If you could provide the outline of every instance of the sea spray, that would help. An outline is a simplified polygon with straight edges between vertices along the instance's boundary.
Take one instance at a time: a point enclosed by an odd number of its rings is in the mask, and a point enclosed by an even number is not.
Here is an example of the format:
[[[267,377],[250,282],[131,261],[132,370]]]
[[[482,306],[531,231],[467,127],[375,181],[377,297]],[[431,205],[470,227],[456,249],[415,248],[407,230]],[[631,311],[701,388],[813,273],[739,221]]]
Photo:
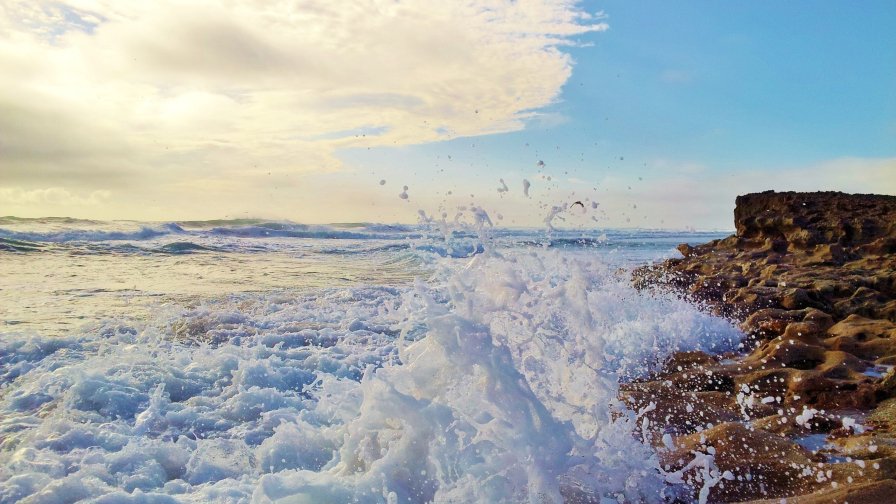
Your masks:
[[[374,502],[394,492],[398,502],[550,502],[575,495],[660,503],[672,490],[641,430],[646,426],[616,399],[619,379],[635,377],[655,369],[671,352],[681,349],[728,350],[736,344],[739,334],[725,322],[702,314],[675,299],[641,296],[599,262],[584,257],[572,259],[554,251],[516,254],[483,253],[461,268],[452,267],[438,289],[422,283],[405,295],[406,317],[426,327],[425,336],[401,351],[402,365],[381,368],[364,376],[360,388],[364,395],[356,417],[347,423],[337,463],[328,471],[324,485],[320,473],[304,472],[268,476],[258,491],[326,500],[348,495],[361,502]]]
[[[659,502],[680,492],[659,466],[644,412],[629,411],[617,398],[619,383],[653,371],[674,351],[697,349],[715,352],[733,348],[740,334],[725,321],[711,317],[674,297],[633,290],[627,274],[589,248],[506,246],[483,208],[464,209],[465,228],[442,220],[446,234],[414,239],[411,250],[376,247],[377,253],[416,255],[433,269],[412,285],[329,288],[306,293],[262,292],[158,307],[144,323],[110,319],[61,338],[46,338],[26,332],[6,333],[0,343],[2,438],[0,445],[0,498],[49,501],[63,497],[168,502],[246,501],[335,502],[554,502],[564,499]],[[705,456],[690,467],[716,478]],[[466,258],[446,251],[475,243]],[[238,239],[217,231],[214,242]]]

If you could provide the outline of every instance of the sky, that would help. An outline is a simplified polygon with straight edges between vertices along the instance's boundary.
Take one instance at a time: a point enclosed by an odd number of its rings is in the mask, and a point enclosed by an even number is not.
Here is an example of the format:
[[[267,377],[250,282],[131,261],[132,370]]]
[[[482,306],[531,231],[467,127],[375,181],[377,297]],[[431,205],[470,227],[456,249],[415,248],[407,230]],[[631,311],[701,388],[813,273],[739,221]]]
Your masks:
[[[735,196],[762,190],[833,190],[896,195],[896,7],[892,0],[847,1],[819,0],[721,2],[506,0],[452,2],[372,0],[204,0],[189,2],[118,0],[5,1],[0,4],[0,215],[166,220],[258,217],[306,222],[415,222],[419,214],[453,216],[459,207],[479,205],[501,226],[542,226],[552,207],[585,201],[587,211],[562,213],[567,227],[618,227],[731,229]]]

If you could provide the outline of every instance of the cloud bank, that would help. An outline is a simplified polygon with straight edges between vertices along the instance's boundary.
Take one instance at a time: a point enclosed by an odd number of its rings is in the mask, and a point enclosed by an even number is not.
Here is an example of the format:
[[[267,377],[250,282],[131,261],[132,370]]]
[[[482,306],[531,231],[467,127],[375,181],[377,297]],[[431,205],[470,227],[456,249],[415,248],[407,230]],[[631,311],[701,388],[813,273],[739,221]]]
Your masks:
[[[456,2],[369,0],[335,2],[320,0],[293,1],[205,0],[194,2],[107,0],[9,1],[0,4],[0,172],[9,192],[55,188],[88,194],[101,189],[139,199],[153,186],[154,197],[186,198],[198,188],[206,193],[191,196],[211,201],[225,189],[250,191],[268,184],[268,174],[293,174],[295,185],[301,174],[343,169],[334,154],[340,148],[413,145],[453,138],[518,130],[543,107],[553,102],[571,73],[571,58],[559,49],[579,35],[608,28],[601,20],[580,10],[574,1],[539,0]]]

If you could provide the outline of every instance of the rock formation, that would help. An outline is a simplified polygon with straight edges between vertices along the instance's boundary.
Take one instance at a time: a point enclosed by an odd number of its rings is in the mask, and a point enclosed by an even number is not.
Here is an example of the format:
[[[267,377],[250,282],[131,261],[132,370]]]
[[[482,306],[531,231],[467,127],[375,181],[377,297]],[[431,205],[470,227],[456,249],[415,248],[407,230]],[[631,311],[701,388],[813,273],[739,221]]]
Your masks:
[[[719,471],[732,470],[733,480],[722,479],[712,490],[710,502],[729,502],[803,495],[793,502],[871,502],[896,488],[896,355],[896,197],[825,192],[812,193],[768,192],[737,197],[734,215],[737,234],[698,246],[679,245],[683,257],[636,271],[635,283],[645,289],[672,289],[720,315],[734,319],[749,337],[743,354],[718,357],[689,352],[676,355],[657,376],[624,387],[621,397],[636,409],[656,402],[656,409],[646,414],[654,427],[657,446],[661,432],[674,433],[672,448],[660,448],[661,457],[672,470],[687,464],[687,454],[711,449]]]

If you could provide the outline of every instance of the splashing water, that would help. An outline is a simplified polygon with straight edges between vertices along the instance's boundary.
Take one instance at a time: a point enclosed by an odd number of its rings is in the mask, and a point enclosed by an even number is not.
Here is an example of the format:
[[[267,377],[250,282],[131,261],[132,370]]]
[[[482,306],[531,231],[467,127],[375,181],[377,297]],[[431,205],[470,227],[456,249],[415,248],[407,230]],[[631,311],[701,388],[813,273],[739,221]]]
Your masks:
[[[662,502],[684,483],[661,471],[653,447],[646,443],[644,412],[630,412],[617,398],[619,383],[652,371],[676,350],[726,351],[737,344],[740,334],[724,320],[710,317],[674,297],[635,292],[626,273],[591,249],[497,245],[486,233],[492,223],[482,208],[470,212],[481,246],[470,258],[431,253],[426,247],[447,247],[442,239],[413,247],[431,269],[412,283],[325,288],[305,292],[265,291],[156,307],[144,321],[109,319],[57,338],[22,332],[4,334],[0,347],[0,501],[56,502],[91,498],[103,502],[438,502]],[[710,456],[692,463],[715,479]]]

